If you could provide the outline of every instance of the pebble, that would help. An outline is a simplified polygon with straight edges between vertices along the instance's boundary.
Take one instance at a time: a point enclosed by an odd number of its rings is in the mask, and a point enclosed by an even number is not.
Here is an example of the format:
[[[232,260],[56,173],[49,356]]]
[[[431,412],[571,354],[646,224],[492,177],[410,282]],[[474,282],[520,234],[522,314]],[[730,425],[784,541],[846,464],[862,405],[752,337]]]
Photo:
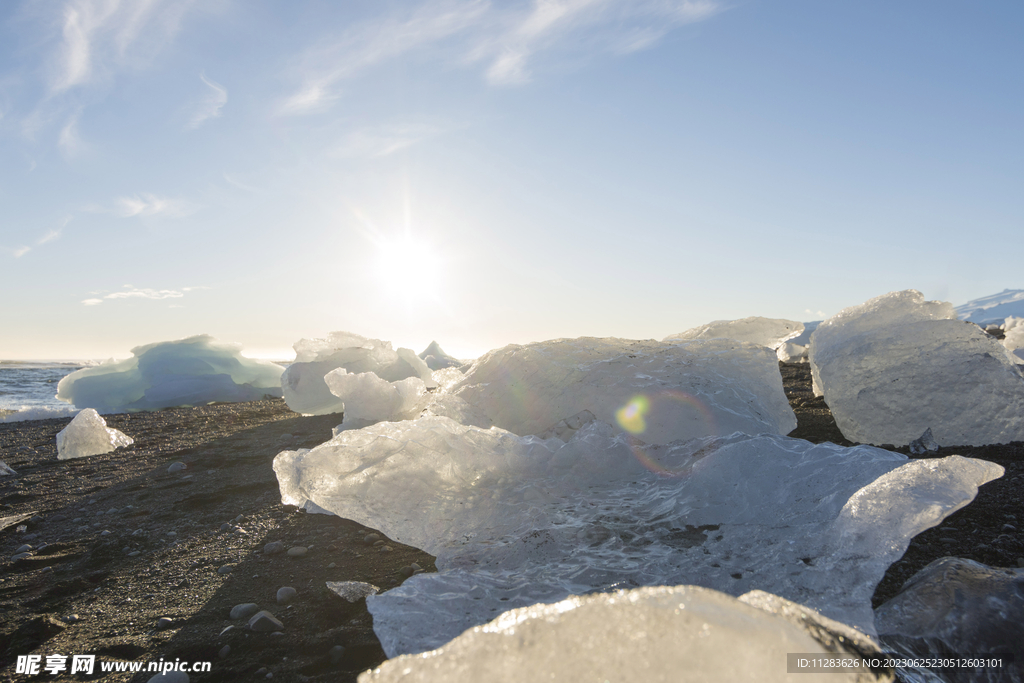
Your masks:
[[[112,534],[110,533],[113,533],[108,530],[103,530],[100,535],[103,536],[108,536]]]
[[[223,659],[227,657],[230,653],[231,649],[230,645],[226,645],[222,648],[221,648],[218,654],[219,658]]]
[[[110,515],[117,514],[121,511],[118,509],[113,507],[109,509],[108,509],[105,514]]]
[[[128,554],[129,557],[133,557],[137,556],[141,554],[141,551],[133,551]]]
[[[170,531],[166,532],[167,537],[168,536],[173,537],[177,536],[177,532],[175,531]]]
[[[282,605],[290,603],[297,595],[297,591],[292,587],[286,587],[279,588],[276,595],[277,603]]]
[[[47,566],[40,569],[41,573],[47,573],[52,571],[52,567]]]
[[[130,535],[135,536],[140,536],[145,534],[144,530],[140,528],[141,529],[137,529]]]
[[[268,669],[266,667],[262,667],[256,671],[254,675],[260,676],[264,675],[268,673]]]
[[[327,565],[327,568],[332,569],[337,567],[337,564],[333,562],[332,562]]]
[[[379,539],[372,543],[373,546],[377,547],[381,546],[385,544],[385,540]]]
[[[23,544],[14,552],[19,553],[26,553],[32,550],[32,546],[27,544]]]
[[[228,523],[225,523],[220,526],[220,531],[225,532],[231,530],[232,526],[232,525]]]
[[[263,553],[267,555],[271,555],[280,553],[285,550],[283,542],[279,541],[275,541],[269,543],[264,546]]]
[[[379,547],[379,552],[392,552],[393,550],[394,549],[390,546],[386,545],[383,545]]]
[[[64,619],[65,623],[75,623],[81,620],[78,614],[71,614]]]
[[[30,518],[29,522],[32,523],[37,523],[41,522],[43,518],[39,515],[35,515]]]
[[[412,576],[415,572],[414,568],[410,566],[403,566],[399,571],[400,575],[407,578]]]
[[[345,650],[344,646],[338,645],[334,645],[331,649],[329,653],[330,660],[332,664],[336,664],[340,662],[344,656]]]
[[[363,540],[366,545],[372,545],[376,542],[381,540],[381,537],[377,533],[372,533],[365,536]]]
[[[297,558],[300,557],[304,557],[307,553],[307,548],[302,546],[296,546],[291,548],[287,552],[288,556]]]
[[[148,679],[147,683],[190,683],[190,679],[187,673],[182,671],[168,671],[168,672],[157,674]]]
[[[255,603],[243,603],[233,607],[230,612],[230,619],[234,620],[247,619],[259,611],[258,605]]]
[[[161,617],[157,622],[156,627],[161,630],[169,627],[173,624],[173,620],[167,617]]]
[[[183,462],[178,461],[173,463],[168,467],[167,472],[170,474],[172,474],[183,471],[187,468],[187,465]]]
[[[1010,524],[1004,524],[1001,530],[1004,531],[1016,531],[1016,527]]]
[[[24,558],[31,557],[31,553],[24,552],[22,553],[18,553],[12,556],[11,559],[13,561],[17,561]]]
[[[244,520],[244,516],[243,514],[239,514],[233,521],[237,523],[242,521]]]
[[[233,569],[233,565],[228,564],[222,566],[218,568],[217,572],[220,574],[226,574],[230,573]]]
[[[268,632],[279,631],[284,628],[284,624],[274,617],[269,611],[264,610],[257,613],[250,618],[247,624],[249,629],[258,632]]]

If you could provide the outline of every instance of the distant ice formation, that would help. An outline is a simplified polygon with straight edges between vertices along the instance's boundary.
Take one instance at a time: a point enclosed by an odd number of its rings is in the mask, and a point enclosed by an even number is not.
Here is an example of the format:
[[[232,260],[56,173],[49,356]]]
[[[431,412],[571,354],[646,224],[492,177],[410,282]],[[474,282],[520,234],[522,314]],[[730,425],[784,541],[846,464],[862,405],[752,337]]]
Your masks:
[[[945,680],[978,683],[1021,683],[1024,679],[1024,569],[993,568],[967,559],[944,557],[929,564],[907,581],[900,593],[877,609],[875,621],[881,642],[891,651],[908,658],[934,658],[966,653],[974,657],[997,654],[1011,655],[1014,661],[1003,668],[985,667],[979,671],[951,671]],[[906,677],[911,681],[935,681],[928,670],[912,669],[908,672],[921,677]]]
[[[632,434],[649,444],[736,432],[786,434],[796,428],[796,418],[785,395],[775,352],[762,346],[726,339],[695,340],[672,343],[604,338],[577,338],[508,346],[485,354],[470,367],[464,378],[430,404],[433,414],[448,416],[461,423],[483,427],[497,426],[519,435],[543,434],[565,420],[589,411],[596,418]]]
[[[78,408],[69,406],[64,408],[56,408],[45,406],[39,406],[35,407],[23,408],[4,415],[0,415],[0,422],[13,422],[61,418],[74,416],[79,412]]]
[[[78,408],[92,408],[103,413],[128,412],[191,405],[203,405],[214,402],[242,402],[262,399],[266,395],[281,396],[281,381],[282,367],[267,361],[249,359],[241,356],[241,345],[215,341],[210,335],[199,335],[180,340],[149,344],[132,349],[133,358],[84,368],[66,376],[58,384],[57,398],[73,404]]]
[[[1010,353],[1014,355],[1015,361],[1019,364],[1024,363],[1024,324],[1021,324],[1024,320],[1020,318],[1008,317],[1004,323],[1003,328],[1005,335],[1003,341],[1003,345]]]
[[[134,440],[118,430],[107,427],[104,419],[93,408],[85,408],[56,436],[58,459],[64,460],[108,453],[118,448],[132,444]]]
[[[797,679],[811,683],[863,683],[892,681],[890,673],[874,674],[866,668],[856,673],[787,673],[790,652],[829,658],[881,655],[877,647],[860,633],[784,599],[758,591],[737,598],[698,586],[661,586],[618,591],[607,594],[571,597],[553,604],[541,604],[509,610],[484,625],[470,629],[441,648],[424,655],[403,655],[359,676],[359,683],[446,683],[453,681],[486,681],[490,683],[518,683],[524,681],[614,681],[621,683],[692,683],[744,681],[783,683]]]
[[[431,370],[439,370],[452,367],[458,367],[464,364],[463,362],[445,353],[436,340],[432,341],[424,351],[419,354],[419,356]]]
[[[955,308],[956,315],[959,319],[975,323],[983,328],[989,325],[1002,325],[1008,316],[1024,317],[1024,290],[1014,290],[1006,289],[999,293],[973,300]]]
[[[569,596],[647,585],[697,584],[737,596],[758,588],[818,610],[824,615],[873,634],[872,592],[889,565],[903,554],[911,538],[974,499],[979,485],[1003,474],[999,465],[957,456],[921,461],[869,446],[846,448],[772,435],[735,434],[648,446],[597,419],[585,424],[566,442],[459,424],[447,418],[433,416],[342,432],[313,450],[283,451],[273,461],[284,503],[333,512],[435,555],[439,573],[417,574],[396,588],[367,599],[378,635],[387,655],[428,651],[512,608],[563,600]],[[563,372],[568,387],[575,376]]]
[[[823,396],[844,436],[854,442],[906,445],[930,428],[936,441],[943,445],[979,445],[1024,440],[1024,375],[1004,346],[977,326],[956,319],[951,303],[925,302],[920,292],[909,290],[887,294],[846,309],[821,324],[811,337],[810,360],[816,393]]]
[[[367,338],[356,334],[338,331],[330,333],[326,338],[302,339],[294,344],[297,359],[284,372],[281,378],[281,387],[288,406],[295,412],[315,415],[341,412],[345,410],[344,401],[333,394],[323,378],[334,369],[342,368],[353,374],[372,372],[381,379],[392,382],[418,376],[429,389],[436,386],[429,367],[410,349],[393,350],[390,342]]]

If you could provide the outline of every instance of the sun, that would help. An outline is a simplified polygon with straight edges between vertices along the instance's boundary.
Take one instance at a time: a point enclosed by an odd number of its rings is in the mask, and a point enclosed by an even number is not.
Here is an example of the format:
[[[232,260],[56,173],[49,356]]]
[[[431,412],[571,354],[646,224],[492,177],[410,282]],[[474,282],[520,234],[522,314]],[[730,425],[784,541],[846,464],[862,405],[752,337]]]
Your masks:
[[[443,272],[442,260],[436,249],[427,242],[408,235],[397,238],[380,240],[376,245],[377,253],[375,272],[384,289],[394,296],[406,301],[418,303],[439,298],[441,279]]]

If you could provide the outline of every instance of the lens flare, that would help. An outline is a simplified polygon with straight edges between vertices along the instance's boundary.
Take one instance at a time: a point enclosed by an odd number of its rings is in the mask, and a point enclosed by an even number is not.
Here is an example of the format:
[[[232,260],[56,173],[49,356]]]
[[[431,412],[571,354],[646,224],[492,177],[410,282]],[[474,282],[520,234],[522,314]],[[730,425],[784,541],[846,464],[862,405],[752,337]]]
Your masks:
[[[633,397],[630,401],[616,412],[616,419],[621,427],[628,432],[632,434],[642,434],[646,429],[646,422],[644,417],[650,408],[650,402],[646,396],[638,395]]]
[[[633,455],[644,467],[655,473],[666,476],[682,476],[683,472],[671,471],[651,457],[648,451],[656,452],[659,448],[649,446],[644,443],[642,437],[650,425],[664,424],[665,420],[689,422],[693,425],[693,437],[718,436],[718,430],[712,413],[699,399],[687,393],[675,390],[669,390],[650,395],[639,394],[634,396],[614,414],[620,427],[637,439],[630,439]],[[714,450],[715,445],[713,440],[707,447]]]

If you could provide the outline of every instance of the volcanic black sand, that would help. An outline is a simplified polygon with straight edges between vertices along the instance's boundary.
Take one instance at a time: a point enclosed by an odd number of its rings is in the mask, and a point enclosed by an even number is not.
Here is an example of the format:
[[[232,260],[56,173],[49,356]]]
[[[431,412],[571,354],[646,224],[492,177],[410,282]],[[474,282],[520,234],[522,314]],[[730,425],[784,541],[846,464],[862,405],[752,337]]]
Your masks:
[[[54,438],[71,418],[0,424],[0,456],[18,475],[0,478],[0,518],[26,517],[0,530],[0,680],[55,679],[45,672],[31,677],[14,673],[17,655],[93,654],[98,662],[211,661],[211,672],[192,675],[192,681],[274,680],[279,681],[353,681],[358,673],[385,660],[363,599],[352,604],[328,591],[325,581],[365,581],[386,589],[402,583],[412,563],[433,572],[433,559],[423,552],[385,539],[385,550],[364,541],[373,531],[343,518],[310,514],[282,504],[271,461],[281,450],[315,446],[329,439],[340,416],[299,417],[278,400],[105,416],[108,424],[136,439],[133,445],[110,454],[58,462]],[[873,597],[876,606],[894,595],[911,575],[938,557],[956,556],[1002,567],[1024,565],[1024,443],[982,447],[945,447],[928,458],[957,454],[989,460],[1005,467],[1005,477],[983,486],[974,502],[914,539],[903,559],[891,567]],[[807,364],[782,364],[783,383],[800,424],[790,436],[846,444],[823,400],[812,395]],[[280,634],[251,632],[228,616],[233,605],[252,602],[272,612],[285,626]],[[97,672],[90,676],[61,674],[63,680],[147,681],[153,673]],[[309,548],[304,558],[262,552],[271,541]],[[275,602],[279,587],[295,587],[298,596],[287,606]],[[23,543],[37,548],[46,546],[17,561],[10,559]],[[189,466],[182,472],[168,473],[168,466],[180,460]]]

